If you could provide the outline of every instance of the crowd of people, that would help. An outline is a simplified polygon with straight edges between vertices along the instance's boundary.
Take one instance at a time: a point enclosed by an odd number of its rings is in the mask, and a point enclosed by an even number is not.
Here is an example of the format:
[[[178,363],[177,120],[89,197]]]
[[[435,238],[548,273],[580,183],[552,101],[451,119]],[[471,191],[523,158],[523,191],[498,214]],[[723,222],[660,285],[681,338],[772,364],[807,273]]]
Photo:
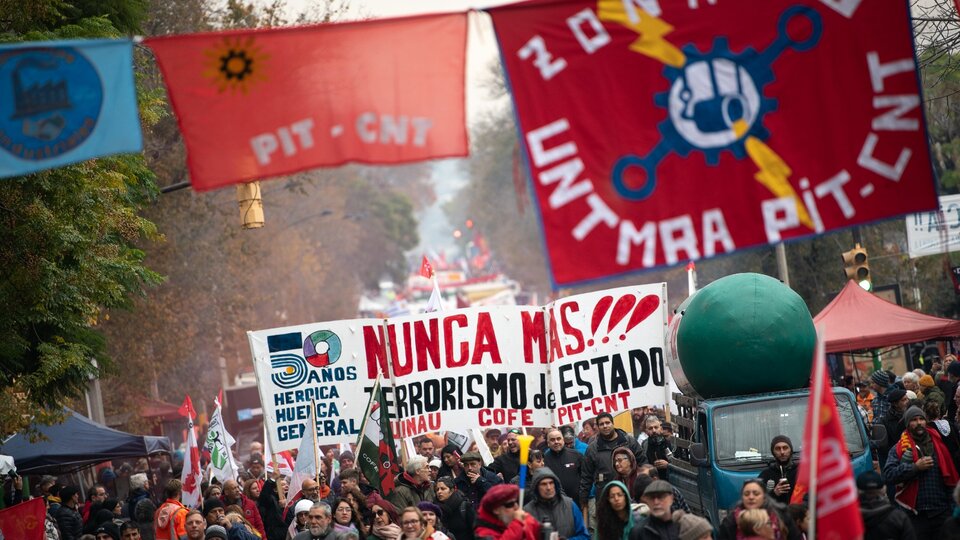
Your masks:
[[[208,540],[541,540],[751,539],[798,540],[805,538],[810,522],[807,503],[790,504],[797,482],[798,458],[790,437],[781,434],[770,441],[771,464],[741,486],[740,499],[716,527],[691,512],[680,491],[670,483],[669,466],[676,448],[672,427],[654,407],[632,410],[633,432],[617,428],[611,415],[604,412],[582,424],[579,432],[569,425],[535,431],[525,475],[521,480],[519,430],[486,430],[483,442],[494,459],[487,464],[475,444],[465,451],[434,433],[416,441],[417,455],[407,457],[388,494],[373,489],[355,465],[353,453],[328,450],[316,478],[304,480],[287,499],[287,480],[277,471],[268,472],[259,442],[253,444],[239,479],[203,485],[203,501],[196,510],[181,504],[182,487],[176,470],[132,472],[123,498],[110,481],[93,484],[82,502],[79,489],[44,476],[34,494],[46,499],[48,540]],[[874,448],[877,468],[856,478],[866,539],[960,538],[960,520],[952,515],[960,503],[958,418],[960,362],[949,356],[929,373],[911,372],[900,375],[878,370],[863,384],[848,382],[869,425],[884,425],[886,439]],[[8,505],[24,500],[20,479],[12,479],[5,492]]]

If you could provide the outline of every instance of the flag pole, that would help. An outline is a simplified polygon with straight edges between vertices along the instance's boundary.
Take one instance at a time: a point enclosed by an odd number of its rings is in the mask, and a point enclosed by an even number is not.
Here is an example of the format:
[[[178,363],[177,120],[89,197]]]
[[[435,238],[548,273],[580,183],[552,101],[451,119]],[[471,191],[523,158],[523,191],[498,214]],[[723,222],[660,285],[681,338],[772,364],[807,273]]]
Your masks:
[[[819,454],[820,422],[823,393],[823,385],[825,362],[821,360],[824,345],[821,329],[817,328],[816,353],[814,357],[814,409],[808,413],[814,415],[809,425],[813,431],[810,435],[811,447],[809,452],[810,460],[810,483],[808,512],[812,515],[809,528],[809,540],[816,540],[817,517],[818,460]]]
[[[388,329],[388,320],[383,318],[382,323],[385,347],[385,355],[387,360],[386,371],[391,384],[392,389],[396,389],[395,377],[392,368],[393,357],[391,353],[392,349],[390,341],[390,335]],[[400,452],[402,468],[405,469],[408,458],[405,446],[401,441],[400,448]],[[402,419],[398,413],[396,417],[398,425],[402,423]],[[391,440],[389,444],[393,444],[396,450],[396,442]]]
[[[311,399],[311,413],[314,451],[314,457],[317,483],[320,484],[321,471],[319,463],[319,455],[320,453],[318,444],[317,433],[316,408],[315,399]]]

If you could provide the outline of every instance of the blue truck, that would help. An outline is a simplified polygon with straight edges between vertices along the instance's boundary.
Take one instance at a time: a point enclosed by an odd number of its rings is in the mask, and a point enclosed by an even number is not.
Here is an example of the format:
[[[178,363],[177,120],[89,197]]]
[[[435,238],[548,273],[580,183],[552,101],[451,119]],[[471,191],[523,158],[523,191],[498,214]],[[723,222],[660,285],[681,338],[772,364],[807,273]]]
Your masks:
[[[716,528],[737,502],[744,481],[756,477],[773,459],[770,450],[770,442],[777,434],[791,437],[795,448],[794,459],[799,460],[809,397],[809,388],[792,390],[708,399],[700,399],[675,393],[673,397],[680,414],[671,419],[677,426],[677,451],[670,460],[670,480],[680,491],[693,511],[710,520]],[[876,442],[885,437],[882,425],[868,430],[852,392],[836,386],[833,390],[855,476],[873,468],[870,446],[871,435]]]

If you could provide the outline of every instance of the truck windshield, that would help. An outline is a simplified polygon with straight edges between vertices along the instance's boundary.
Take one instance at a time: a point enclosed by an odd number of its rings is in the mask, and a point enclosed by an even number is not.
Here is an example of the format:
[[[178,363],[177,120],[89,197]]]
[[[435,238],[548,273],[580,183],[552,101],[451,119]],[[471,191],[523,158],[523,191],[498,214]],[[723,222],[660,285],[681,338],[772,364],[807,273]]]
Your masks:
[[[764,464],[773,459],[770,449],[770,441],[777,435],[786,435],[793,441],[795,456],[799,456],[807,410],[808,396],[800,395],[765,401],[760,401],[720,407],[715,410],[713,422],[715,441],[715,456],[719,465],[735,466]],[[861,454],[866,446],[858,426],[856,416],[860,413],[854,408],[848,397],[835,395],[838,411],[843,427],[848,451],[855,456]]]

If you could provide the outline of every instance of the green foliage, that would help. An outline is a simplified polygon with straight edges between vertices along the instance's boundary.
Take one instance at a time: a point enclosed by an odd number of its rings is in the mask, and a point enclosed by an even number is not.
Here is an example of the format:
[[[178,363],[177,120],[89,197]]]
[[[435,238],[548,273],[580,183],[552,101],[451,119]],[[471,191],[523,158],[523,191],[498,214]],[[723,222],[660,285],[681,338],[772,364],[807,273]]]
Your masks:
[[[111,369],[112,363],[106,352],[106,343],[97,326],[104,309],[130,307],[135,296],[144,294],[146,286],[160,283],[161,276],[144,266],[145,253],[138,243],[161,238],[154,224],[139,215],[142,209],[155,201],[157,190],[152,173],[140,155],[126,155],[88,161],[22,177],[4,179],[0,185],[0,303],[4,308],[0,313],[0,435],[23,430],[34,415],[46,416],[68,399],[80,396],[89,379]],[[0,22],[7,31],[3,40],[18,41],[110,37],[135,29],[144,12],[139,0],[62,2],[52,1],[27,2],[27,8],[0,0]],[[152,124],[162,115],[162,100],[154,93],[141,93],[141,109],[146,126]]]

